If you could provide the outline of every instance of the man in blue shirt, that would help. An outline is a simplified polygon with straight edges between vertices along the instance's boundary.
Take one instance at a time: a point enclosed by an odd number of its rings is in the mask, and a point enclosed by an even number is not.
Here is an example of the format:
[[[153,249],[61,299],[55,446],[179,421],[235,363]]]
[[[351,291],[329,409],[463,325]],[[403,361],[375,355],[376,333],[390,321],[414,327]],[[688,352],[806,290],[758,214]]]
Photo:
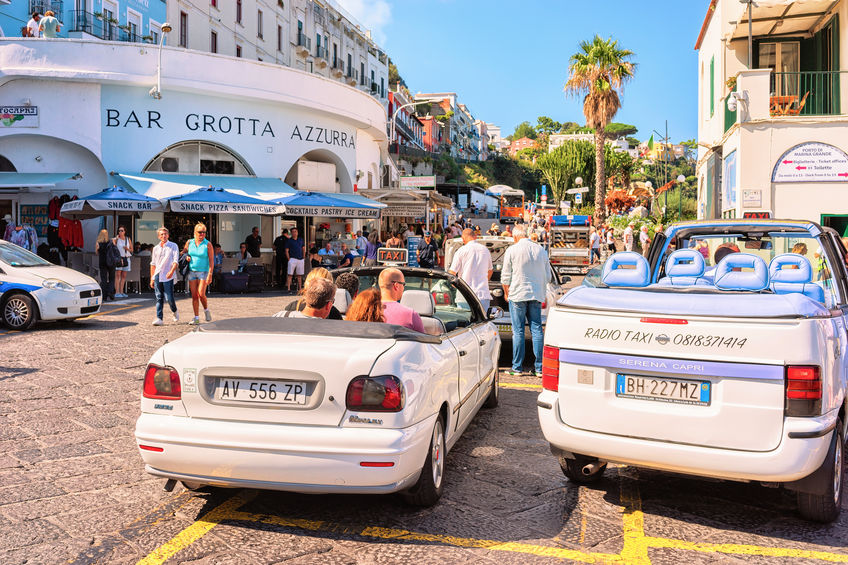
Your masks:
[[[350,251],[345,243],[342,243],[341,248],[341,257],[339,267],[349,267],[353,266],[353,262],[355,257],[351,251]]]
[[[304,261],[305,247],[303,239],[299,237],[299,233],[296,227],[291,230],[291,236],[286,242],[287,275],[286,290],[289,294],[291,291],[291,285],[293,274],[297,279],[297,285],[298,291],[302,286],[302,282],[304,271]]]
[[[513,334],[513,360],[510,375],[518,375],[522,373],[525,350],[524,326],[527,321],[530,327],[534,356],[535,376],[541,376],[542,369],[543,335],[541,316],[541,306],[546,298],[546,287],[551,275],[547,253],[542,247],[526,238],[525,227],[518,225],[512,231],[515,244],[509,247],[504,255],[501,277],[501,281],[504,291],[504,299],[508,301]]]

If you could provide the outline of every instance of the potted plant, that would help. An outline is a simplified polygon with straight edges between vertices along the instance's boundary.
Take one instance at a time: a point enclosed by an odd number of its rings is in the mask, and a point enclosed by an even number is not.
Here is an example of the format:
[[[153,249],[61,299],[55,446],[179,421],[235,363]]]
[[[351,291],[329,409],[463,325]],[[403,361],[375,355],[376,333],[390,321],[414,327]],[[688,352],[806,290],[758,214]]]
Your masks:
[[[103,19],[103,13],[101,12],[94,12],[93,15],[98,19]]]

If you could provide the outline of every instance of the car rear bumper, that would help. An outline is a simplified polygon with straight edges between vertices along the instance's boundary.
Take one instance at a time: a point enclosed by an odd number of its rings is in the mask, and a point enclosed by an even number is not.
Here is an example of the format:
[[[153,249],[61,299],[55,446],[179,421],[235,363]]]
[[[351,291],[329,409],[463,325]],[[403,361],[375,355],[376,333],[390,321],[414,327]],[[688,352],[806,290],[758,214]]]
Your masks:
[[[605,461],[699,476],[731,480],[774,482],[789,482],[808,476],[820,467],[828,451],[833,427],[837,417],[836,412],[817,418],[785,418],[782,438],[777,448],[771,451],[759,452],[715,448],[642,439],[594,432],[572,427],[561,421],[558,392],[545,390],[539,396],[537,402],[539,419],[544,437],[554,449],[595,457]]]
[[[230,487],[245,487],[313,493],[392,493],[411,486],[417,479],[426,457],[436,416],[404,429],[322,427],[210,420],[143,413],[137,421],[135,435],[137,444],[154,447],[162,452],[139,449],[147,472],[155,475],[189,482]],[[361,466],[363,462],[393,463],[390,467]]]

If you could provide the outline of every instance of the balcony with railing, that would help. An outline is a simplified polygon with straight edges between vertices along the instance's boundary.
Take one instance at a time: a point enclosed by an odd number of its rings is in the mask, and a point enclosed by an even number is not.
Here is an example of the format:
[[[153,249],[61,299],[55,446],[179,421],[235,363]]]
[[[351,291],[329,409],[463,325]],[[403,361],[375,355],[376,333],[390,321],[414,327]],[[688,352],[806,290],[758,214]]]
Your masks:
[[[769,85],[770,97],[769,111],[772,116],[816,116],[841,115],[840,84],[844,77],[848,80],[848,71],[801,71],[799,72],[771,72]]]
[[[298,32],[296,40],[296,52],[300,55],[306,57],[311,51],[311,38],[307,37],[304,33]]]
[[[68,29],[68,33],[85,33],[98,38],[109,41],[142,42],[153,43],[153,36],[143,36],[134,31],[132,26],[126,25],[120,25],[116,22],[105,19],[102,15],[98,16],[84,11],[74,10],[69,12],[71,19]]]

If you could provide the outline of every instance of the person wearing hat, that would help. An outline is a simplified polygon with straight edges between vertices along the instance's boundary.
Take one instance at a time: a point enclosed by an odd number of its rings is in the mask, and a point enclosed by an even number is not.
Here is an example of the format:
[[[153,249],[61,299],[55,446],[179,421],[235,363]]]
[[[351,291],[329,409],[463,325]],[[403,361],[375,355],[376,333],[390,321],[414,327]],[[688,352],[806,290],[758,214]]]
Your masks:
[[[434,268],[438,260],[438,256],[439,248],[433,239],[431,231],[427,230],[424,230],[423,235],[424,239],[419,244],[416,252],[417,256],[418,265],[423,268]]]
[[[623,233],[623,240],[625,251],[633,251],[633,247],[634,239],[633,234],[635,223],[631,221],[625,229]]]

